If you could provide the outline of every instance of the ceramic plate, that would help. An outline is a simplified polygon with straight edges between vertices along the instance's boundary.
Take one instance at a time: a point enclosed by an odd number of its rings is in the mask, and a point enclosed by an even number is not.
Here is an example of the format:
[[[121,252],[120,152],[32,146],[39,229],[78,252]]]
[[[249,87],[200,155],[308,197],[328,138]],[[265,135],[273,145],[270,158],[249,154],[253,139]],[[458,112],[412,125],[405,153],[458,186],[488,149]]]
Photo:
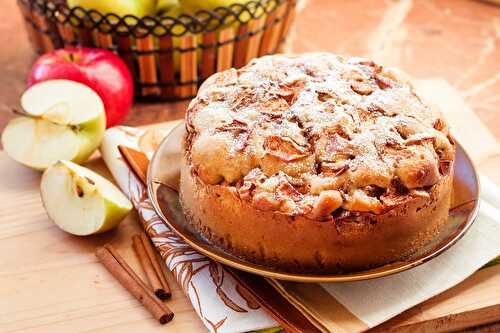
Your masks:
[[[456,159],[454,169],[454,176],[452,207],[447,224],[433,242],[405,260],[363,271],[359,271],[342,274],[323,274],[319,275],[290,273],[277,270],[243,260],[211,244],[203,238],[187,223],[182,210],[177,192],[180,172],[179,167],[181,155],[181,144],[185,129],[184,124],[180,123],[162,142],[153,156],[148,170],[148,192],[156,211],[163,221],[179,235],[185,242],[198,251],[215,260],[232,267],[262,276],[284,280],[302,282],[333,282],[350,281],[370,279],[385,276],[406,270],[431,260],[455,244],[466,232],[472,224],[478,212],[479,185],[476,171],[469,157],[460,144],[456,143]]]

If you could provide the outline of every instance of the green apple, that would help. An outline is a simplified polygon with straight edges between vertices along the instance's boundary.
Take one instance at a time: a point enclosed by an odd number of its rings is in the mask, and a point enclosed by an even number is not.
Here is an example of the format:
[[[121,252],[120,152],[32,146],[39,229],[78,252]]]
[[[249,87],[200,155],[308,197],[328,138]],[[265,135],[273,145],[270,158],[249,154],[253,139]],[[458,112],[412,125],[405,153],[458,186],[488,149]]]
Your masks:
[[[60,159],[70,160],[78,163],[84,161],[97,149],[104,135],[106,121],[103,103],[100,97],[91,89],[83,84],[67,80],[50,80],[38,83],[30,87],[21,97],[21,103],[25,116],[13,119],[7,125],[1,138],[4,149],[11,158],[29,167],[39,170],[44,170]]]
[[[213,10],[218,7],[227,7],[233,4],[246,4],[252,0],[206,0],[202,1],[198,0],[179,0],[182,8],[187,12],[191,14],[195,14],[197,12],[201,10]]]
[[[41,197],[46,210],[51,220],[63,230],[72,234],[82,236],[104,232],[115,227],[125,218],[132,208],[132,204],[120,190],[108,180],[92,171],[69,161],[61,160],[49,167],[43,174],[41,182]]]
[[[77,7],[81,7],[88,10],[92,9],[104,14],[113,13],[119,16],[132,15],[139,17],[141,17],[155,14],[156,6],[156,0],[67,0],[67,3],[70,8]]]
[[[173,9],[180,6],[179,5],[178,0],[158,0],[156,4],[156,15],[160,16],[165,15],[174,16],[174,14],[170,13],[169,12]]]
[[[185,12],[192,15],[196,14],[199,10],[206,10],[210,11],[214,10],[219,7],[228,7],[234,4],[239,4],[244,5],[250,2],[255,2],[252,0],[206,0],[202,1],[196,0],[179,0],[180,5]],[[231,16],[219,30],[228,27],[232,27],[236,34],[239,27],[240,23]],[[247,22],[251,16],[245,11],[239,14],[239,20],[243,22]],[[263,9],[259,6],[256,10],[255,15],[259,16],[263,13]],[[270,1],[267,5],[269,10],[275,4]]]

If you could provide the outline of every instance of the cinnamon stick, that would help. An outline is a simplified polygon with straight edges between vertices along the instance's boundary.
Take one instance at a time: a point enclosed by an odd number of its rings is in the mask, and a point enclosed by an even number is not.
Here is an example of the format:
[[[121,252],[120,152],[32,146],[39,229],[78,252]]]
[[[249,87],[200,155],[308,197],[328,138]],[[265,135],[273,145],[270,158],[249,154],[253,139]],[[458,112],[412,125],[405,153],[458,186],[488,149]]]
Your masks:
[[[160,299],[164,300],[171,297],[171,291],[165,276],[165,272],[162,271],[159,260],[152,247],[148,238],[143,234],[132,236],[133,247],[150,284],[154,292]]]
[[[123,145],[119,145],[118,148],[123,158],[124,158],[128,165],[135,174],[143,183],[145,186],[147,183],[147,169],[149,164],[149,160],[147,156],[142,152],[136,150]]]
[[[137,299],[138,299],[160,324],[165,324],[172,320],[174,313],[161,301],[157,298],[149,288],[135,273],[131,268],[112,246],[108,244],[103,247],[97,248],[96,255],[99,260],[105,267],[122,285],[128,291]]]
[[[145,233],[141,233],[140,236],[147,254],[149,256],[154,268],[158,275],[164,289],[169,295],[170,298],[171,294],[171,290],[168,282],[166,277],[169,271],[166,266],[166,263],[158,256],[156,251],[153,246],[149,238]]]

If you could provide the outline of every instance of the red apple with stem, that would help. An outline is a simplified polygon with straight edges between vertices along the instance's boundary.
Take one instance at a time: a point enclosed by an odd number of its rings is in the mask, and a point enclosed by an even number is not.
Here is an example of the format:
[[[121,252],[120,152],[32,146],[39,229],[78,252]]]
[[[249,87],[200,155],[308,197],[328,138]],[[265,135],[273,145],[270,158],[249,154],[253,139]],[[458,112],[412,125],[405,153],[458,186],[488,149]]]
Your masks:
[[[107,124],[108,128],[118,124],[125,118],[131,107],[133,100],[133,81],[132,76],[127,66],[121,58],[108,50],[93,48],[84,48],[68,47],[50,52],[41,56],[34,64],[28,79],[28,85],[30,86],[38,82],[55,79],[65,79],[79,82],[86,85],[95,91],[102,98],[105,109]]]

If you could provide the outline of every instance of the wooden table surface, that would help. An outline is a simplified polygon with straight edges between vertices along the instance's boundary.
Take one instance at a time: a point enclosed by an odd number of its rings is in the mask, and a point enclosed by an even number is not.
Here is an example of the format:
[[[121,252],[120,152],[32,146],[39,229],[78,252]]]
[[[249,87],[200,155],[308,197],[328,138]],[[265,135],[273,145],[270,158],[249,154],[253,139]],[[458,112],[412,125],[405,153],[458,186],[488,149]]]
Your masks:
[[[444,78],[458,89],[467,102],[486,124],[499,140],[500,137],[500,7],[486,2],[467,0],[360,0],[354,1],[332,0],[305,0],[300,4],[305,7],[298,16],[288,44],[288,50],[292,52],[302,52],[318,50],[371,57],[381,64],[398,66],[417,78],[440,76]],[[36,57],[29,44],[16,5],[16,0],[2,0],[0,8],[0,132],[12,116],[10,109],[18,107],[18,99],[25,86],[25,79],[31,64]],[[183,117],[186,102],[171,104],[136,104],[125,123],[131,125],[140,125]],[[37,295],[44,294],[36,288],[32,290],[11,290],[22,294],[24,301],[33,303],[33,307],[41,316],[48,315],[48,320],[59,320],[61,332],[73,331],[68,324],[85,326],[78,313],[65,312],[59,314],[60,303],[52,309],[37,308]],[[111,309],[128,306],[133,300],[112,296],[116,286],[96,284],[96,288],[109,290],[109,303],[103,303],[96,313],[104,320],[112,317]],[[17,256],[11,255],[17,252],[29,254],[31,244],[26,244],[21,251],[7,241],[0,254],[2,266],[0,274],[12,268]],[[201,323],[191,321],[185,313],[191,311],[188,302],[180,300],[175,306],[180,312],[176,313],[184,331],[201,330]],[[32,280],[34,286],[42,285],[57,292],[57,284],[64,280],[64,274],[53,279],[41,274],[37,281]],[[61,239],[54,239],[54,244],[44,244],[57,259],[64,263],[66,250]],[[74,297],[79,296],[79,283],[95,283],[98,272],[88,271],[75,283],[75,295],[67,295],[68,302]],[[146,329],[143,318],[148,315],[137,306],[139,311],[128,311],[123,314],[137,321],[137,329]],[[86,250],[74,263],[75,269],[89,261]],[[48,226],[34,223],[23,227],[43,233]],[[5,183],[6,186],[29,186],[38,179],[34,173],[32,178],[24,184]],[[483,327],[484,332],[500,331],[500,324]],[[13,199],[12,212],[18,209],[21,197]],[[98,244],[106,239],[97,237],[91,243]],[[18,279],[31,279],[19,271]],[[128,223],[126,228],[137,229],[135,225]],[[26,331],[30,331],[29,323],[25,323]],[[41,262],[40,271],[47,269]],[[89,244],[82,242],[82,250]],[[41,216],[32,216],[35,222]],[[88,332],[93,331],[92,327],[87,327]]]

